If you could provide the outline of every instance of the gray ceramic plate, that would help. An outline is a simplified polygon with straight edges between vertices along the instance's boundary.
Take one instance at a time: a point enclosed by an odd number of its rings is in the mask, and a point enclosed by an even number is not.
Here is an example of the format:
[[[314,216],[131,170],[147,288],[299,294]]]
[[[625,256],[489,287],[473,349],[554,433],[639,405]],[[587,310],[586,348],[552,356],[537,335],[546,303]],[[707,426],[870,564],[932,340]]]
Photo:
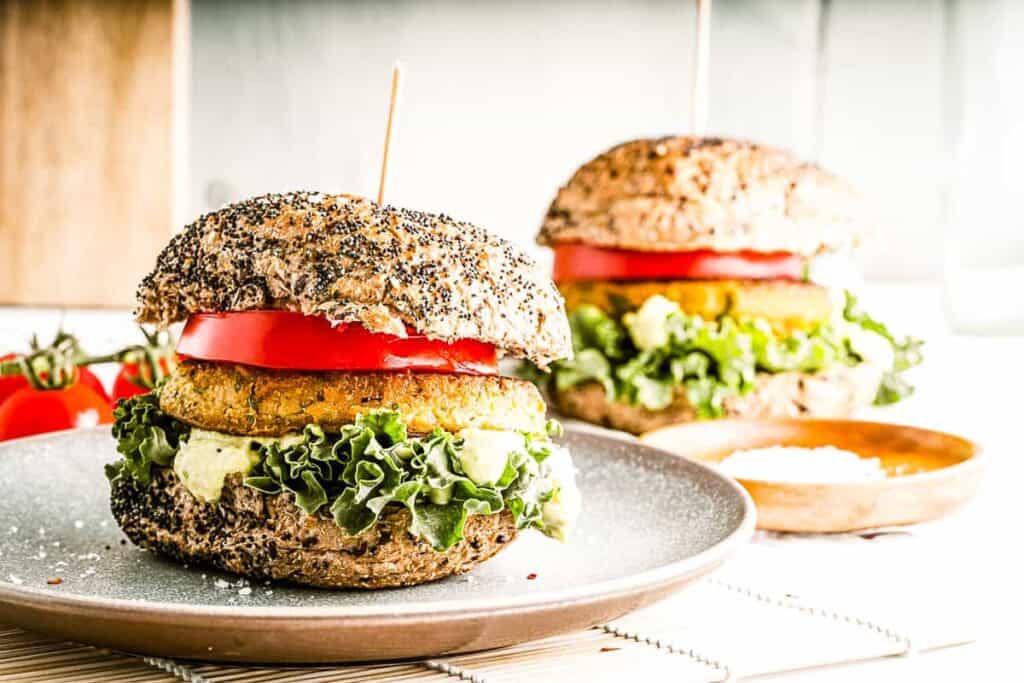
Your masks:
[[[574,429],[566,433],[578,470],[585,505],[580,527],[564,545],[533,532],[523,534],[511,547],[469,575],[415,587],[370,592],[317,590],[240,581],[229,575],[163,560],[127,544],[109,513],[102,465],[117,457],[108,430],[100,428],[47,435],[0,444],[0,620],[53,636],[141,653],[182,658],[260,662],[334,662],[431,656],[503,646],[593,626],[663,598],[716,567],[749,538],[755,525],[752,502],[739,486],[704,466],[634,442]]]

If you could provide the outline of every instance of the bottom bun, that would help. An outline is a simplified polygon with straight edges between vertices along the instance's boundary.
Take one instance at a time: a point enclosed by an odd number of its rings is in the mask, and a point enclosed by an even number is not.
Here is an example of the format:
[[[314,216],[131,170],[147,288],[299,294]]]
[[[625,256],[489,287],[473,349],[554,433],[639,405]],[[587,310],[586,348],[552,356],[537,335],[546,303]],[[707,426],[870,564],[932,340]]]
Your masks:
[[[773,374],[759,373],[755,388],[747,394],[726,399],[724,405],[726,416],[746,418],[789,417],[814,417],[829,418],[848,417],[861,408],[871,404],[877,392],[882,375],[880,367],[866,363],[853,366],[839,366],[813,374],[794,372]],[[673,403],[664,409],[656,411],[617,401],[608,401],[603,386],[595,381],[553,394],[553,403],[562,414],[600,425],[636,434],[673,424],[697,420],[697,414],[682,388],[677,389]]]
[[[443,553],[408,532],[412,517],[406,507],[386,506],[376,526],[360,535],[347,534],[330,517],[304,514],[293,502],[292,494],[265,495],[242,484],[240,475],[232,475],[225,484],[221,498],[217,503],[206,503],[193,497],[170,469],[159,468],[147,486],[127,478],[118,479],[112,486],[111,507],[115,518],[132,543],[183,562],[214,567],[253,579],[272,579],[325,588],[376,588],[408,586],[467,572],[505,547],[517,535],[513,517],[508,511],[492,515],[470,515],[465,524],[464,539]]]

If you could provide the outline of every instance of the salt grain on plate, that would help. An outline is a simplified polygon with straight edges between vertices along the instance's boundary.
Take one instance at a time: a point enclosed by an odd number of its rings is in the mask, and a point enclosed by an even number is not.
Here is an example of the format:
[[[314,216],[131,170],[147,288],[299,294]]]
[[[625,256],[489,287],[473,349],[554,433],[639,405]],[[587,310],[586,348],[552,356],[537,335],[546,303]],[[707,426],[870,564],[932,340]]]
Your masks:
[[[24,582],[24,580],[12,574],[11,573],[8,577],[10,582],[16,585],[22,585]]]
[[[77,529],[82,529],[84,526],[84,522],[81,520],[75,520],[74,523],[74,527]]]
[[[226,589],[231,587],[231,584],[223,579],[217,579],[214,585],[219,589]]]
[[[250,587],[245,587],[238,590],[238,594],[241,596],[247,596],[251,594],[252,590]]]
[[[856,453],[829,446],[810,448],[776,446],[764,448],[735,451],[718,463],[719,470],[732,477],[750,480],[799,483],[841,483],[882,480],[886,475],[879,459],[862,457]]]

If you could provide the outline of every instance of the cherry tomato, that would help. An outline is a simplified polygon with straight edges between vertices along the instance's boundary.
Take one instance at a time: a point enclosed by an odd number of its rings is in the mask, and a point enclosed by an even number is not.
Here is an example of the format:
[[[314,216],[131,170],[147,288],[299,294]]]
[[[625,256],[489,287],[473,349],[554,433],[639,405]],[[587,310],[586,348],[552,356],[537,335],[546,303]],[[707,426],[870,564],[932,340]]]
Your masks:
[[[152,387],[146,385],[139,375],[139,363],[124,362],[116,377],[113,386],[111,403],[115,405],[120,400],[152,391]],[[169,371],[169,365],[166,359],[161,358],[159,364],[166,375]]]
[[[554,246],[554,280],[558,283],[583,280],[722,279],[778,279],[801,280],[804,272],[804,259],[798,255],[784,252],[762,253],[749,251],[731,252],[717,252],[705,250],[684,252],[643,252],[597,247],[581,244],[562,244]]]
[[[0,376],[0,406],[10,396],[20,389],[30,386],[28,379],[22,375]],[[101,381],[88,367],[78,367],[78,381],[91,388],[101,397],[109,402],[109,397]],[[17,354],[12,353],[0,356],[0,362],[16,358]],[[45,378],[45,372],[40,375]]]
[[[18,375],[0,376],[0,406],[4,403],[6,399],[21,389],[29,386],[29,382],[25,375]],[[11,360],[17,358],[17,354],[10,353],[0,356],[0,362]]]
[[[92,389],[104,400],[109,403],[110,397],[100,379],[87,367],[83,366],[78,366],[78,382]]]
[[[193,314],[187,322],[178,343],[177,352],[184,357],[281,369],[366,371],[393,370],[483,374],[497,374],[497,354],[494,345],[468,339],[448,343],[431,339],[413,332],[406,338],[371,332],[357,324],[332,325],[325,318],[287,311],[246,311],[242,312]]]
[[[0,440],[10,439],[59,430],[112,423],[113,417],[108,401],[101,397],[89,386],[79,381],[64,389],[42,390],[27,386],[15,392],[0,406]]]

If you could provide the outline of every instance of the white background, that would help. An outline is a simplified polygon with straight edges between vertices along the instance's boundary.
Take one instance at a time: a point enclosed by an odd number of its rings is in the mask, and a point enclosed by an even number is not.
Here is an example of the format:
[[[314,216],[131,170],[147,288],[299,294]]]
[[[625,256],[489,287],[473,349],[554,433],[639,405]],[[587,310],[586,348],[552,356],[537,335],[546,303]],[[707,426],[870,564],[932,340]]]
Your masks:
[[[466,0],[241,2],[194,0],[192,8],[192,71],[188,179],[182,218],[252,194],[293,189],[317,189],[375,195],[392,61],[401,57],[407,71],[387,200],[471,220],[529,247],[553,193],[577,166],[617,142],[688,130],[694,10],[693,1],[539,0],[472,2]],[[847,177],[861,189],[877,230],[857,259],[872,279],[938,278],[948,236],[956,243],[955,258],[971,265],[1024,265],[1019,160],[1024,154],[1024,97],[1018,72],[1024,57],[1024,2],[958,0],[716,0],[712,20],[709,132],[785,146]]]

